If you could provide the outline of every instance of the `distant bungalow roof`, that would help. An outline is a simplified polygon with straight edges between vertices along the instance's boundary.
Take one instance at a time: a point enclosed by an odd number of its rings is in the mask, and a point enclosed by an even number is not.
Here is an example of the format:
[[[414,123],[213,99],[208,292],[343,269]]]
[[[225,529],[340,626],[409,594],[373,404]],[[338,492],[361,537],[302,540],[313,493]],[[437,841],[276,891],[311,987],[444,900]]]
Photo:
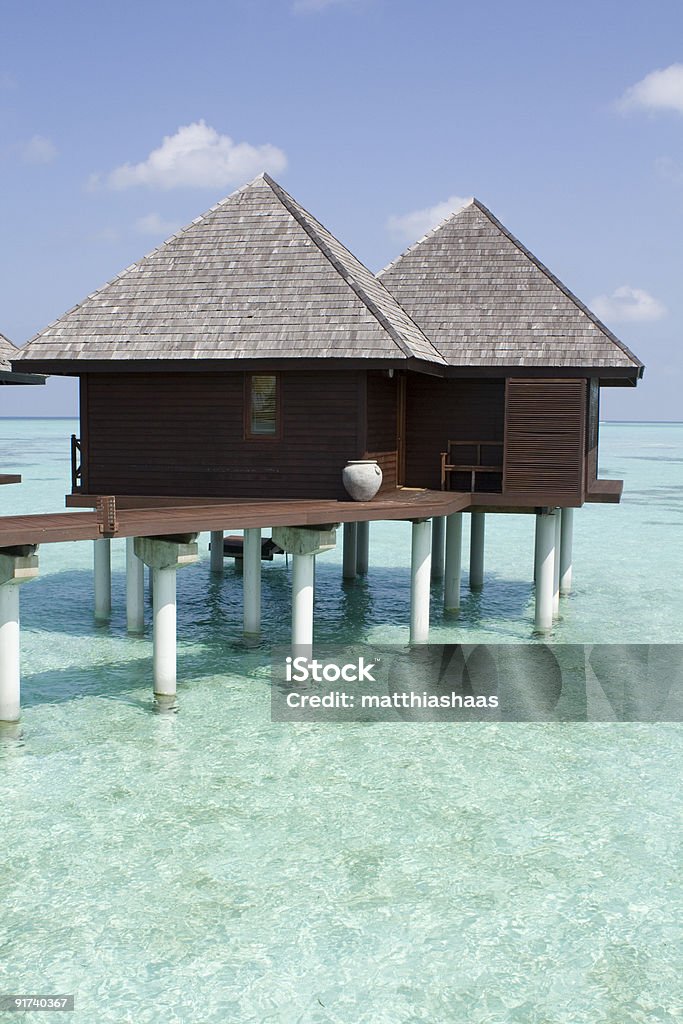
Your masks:
[[[36,335],[18,357],[39,369],[55,362],[210,360],[305,358],[355,358],[385,360],[414,360],[444,366],[446,362],[372,272],[266,174],[242,187]]]
[[[377,275],[453,367],[580,367],[613,368],[640,376],[643,367],[635,355],[475,198],[406,251]]]
[[[0,334],[0,384],[44,384],[45,378],[40,375],[12,371],[11,363],[19,357],[19,351],[13,343],[7,339],[4,335]]]

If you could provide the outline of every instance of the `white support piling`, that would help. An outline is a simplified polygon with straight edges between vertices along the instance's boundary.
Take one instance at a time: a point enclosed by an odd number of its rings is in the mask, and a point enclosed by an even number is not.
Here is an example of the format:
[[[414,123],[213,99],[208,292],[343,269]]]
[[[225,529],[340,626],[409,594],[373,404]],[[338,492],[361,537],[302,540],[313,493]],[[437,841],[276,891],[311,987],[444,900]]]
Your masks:
[[[153,662],[154,694],[167,697],[176,695],[176,657],[176,566],[153,568]]]
[[[17,722],[20,716],[20,638],[19,615],[19,587],[11,583],[6,583],[0,586],[0,722]]]
[[[134,552],[134,537],[126,537],[126,596],[127,630],[132,633],[140,633],[144,631],[144,565]]]
[[[411,572],[410,613],[410,644],[427,644],[429,635],[430,600],[431,554],[431,529],[429,520],[419,520],[412,523]]]
[[[462,531],[463,513],[453,513],[446,518],[445,563],[444,605],[445,611],[454,611],[460,609],[460,598],[462,555]]]
[[[261,528],[252,528],[244,530],[243,553],[244,621],[244,634],[249,635],[259,635],[261,627]]]
[[[20,717],[20,617],[19,587],[22,583],[30,581],[38,575],[38,558],[35,546],[26,546],[20,553],[18,548],[0,551],[0,722],[18,722]]]
[[[222,573],[224,569],[224,556],[223,552],[224,536],[223,531],[211,531],[210,536],[210,571],[213,573]]]
[[[574,508],[563,508],[561,515],[560,565],[560,576],[559,591],[561,596],[567,596],[571,591],[573,562],[572,558],[573,538],[573,528]]]
[[[444,556],[446,525],[446,517],[441,516],[432,518],[431,565],[431,576],[432,580],[441,580],[444,576]]]
[[[343,572],[342,570],[343,579],[355,579],[357,572],[357,525],[356,521],[343,524]]]
[[[560,560],[561,538],[561,529],[562,509],[557,509],[554,514],[555,526],[555,540],[554,555],[553,578],[553,614],[555,618],[559,617],[560,597]]]
[[[136,556],[152,570],[153,624],[153,689],[156,697],[173,698],[176,692],[176,578],[178,569],[197,562],[196,535],[189,534],[186,540],[171,540],[164,537],[135,537],[134,548]]]
[[[545,633],[551,631],[553,624],[553,596],[555,553],[555,536],[556,530],[554,514],[538,513],[536,517],[536,557],[537,569],[535,595],[535,628],[537,632]]]
[[[111,614],[111,542],[107,537],[93,541],[94,551],[94,610],[95,618],[100,620],[107,619]]]
[[[369,566],[369,549],[370,527],[369,521],[359,521],[357,524],[357,573],[361,575],[367,574]]]
[[[273,527],[272,539],[280,548],[292,555],[292,645],[298,656],[312,657],[315,572],[315,555],[334,549],[336,542],[336,525],[329,526],[291,527]]]
[[[484,581],[484,560],[485,538],[485,512],[471,513],[470,556],[469,589],[482,589]]]
[[[312,650],[313,636],[314,590],[315,554],[294,554],[292,556],[292,644],[300,655],[309,656]]]

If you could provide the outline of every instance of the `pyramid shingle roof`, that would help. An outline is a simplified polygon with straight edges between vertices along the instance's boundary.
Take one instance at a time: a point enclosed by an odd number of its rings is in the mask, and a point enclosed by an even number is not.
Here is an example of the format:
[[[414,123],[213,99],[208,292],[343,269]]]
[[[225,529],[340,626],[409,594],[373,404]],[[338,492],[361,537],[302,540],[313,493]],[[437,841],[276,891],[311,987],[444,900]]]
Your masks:
[[[20,358],[38,362],[86,360],[158,360],[315,358],[414,359],[445,365],[441,356],[375,276],[316,220],[265,174],[231,195],[40,332],[25,347]]]
[[[639,372],[643,367],[635,355],[475,198],[406,251],[378,275],[451,366],[560,367],[606,367]]]

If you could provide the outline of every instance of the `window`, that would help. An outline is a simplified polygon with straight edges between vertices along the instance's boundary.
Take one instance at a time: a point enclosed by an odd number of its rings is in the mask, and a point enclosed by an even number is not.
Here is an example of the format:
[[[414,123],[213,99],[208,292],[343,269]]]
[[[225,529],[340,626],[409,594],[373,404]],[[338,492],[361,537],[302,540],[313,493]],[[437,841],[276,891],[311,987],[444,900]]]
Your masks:
[[[279,377],[275,374],[246,374],[245,401],[245,434],[248,439],[277,439],[280,435],[280,398]]]

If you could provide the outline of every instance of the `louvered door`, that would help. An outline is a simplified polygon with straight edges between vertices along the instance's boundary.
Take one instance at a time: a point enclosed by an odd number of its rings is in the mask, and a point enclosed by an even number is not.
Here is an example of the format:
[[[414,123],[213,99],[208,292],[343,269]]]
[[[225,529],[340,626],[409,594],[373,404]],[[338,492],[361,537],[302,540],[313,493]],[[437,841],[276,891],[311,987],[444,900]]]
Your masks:
[[[503,490],[524,504],[545,505],[579,505],[584,500],[584,464],[586,409],[586,380],[578,378],[509,378],[506,383],[506,410]]]

